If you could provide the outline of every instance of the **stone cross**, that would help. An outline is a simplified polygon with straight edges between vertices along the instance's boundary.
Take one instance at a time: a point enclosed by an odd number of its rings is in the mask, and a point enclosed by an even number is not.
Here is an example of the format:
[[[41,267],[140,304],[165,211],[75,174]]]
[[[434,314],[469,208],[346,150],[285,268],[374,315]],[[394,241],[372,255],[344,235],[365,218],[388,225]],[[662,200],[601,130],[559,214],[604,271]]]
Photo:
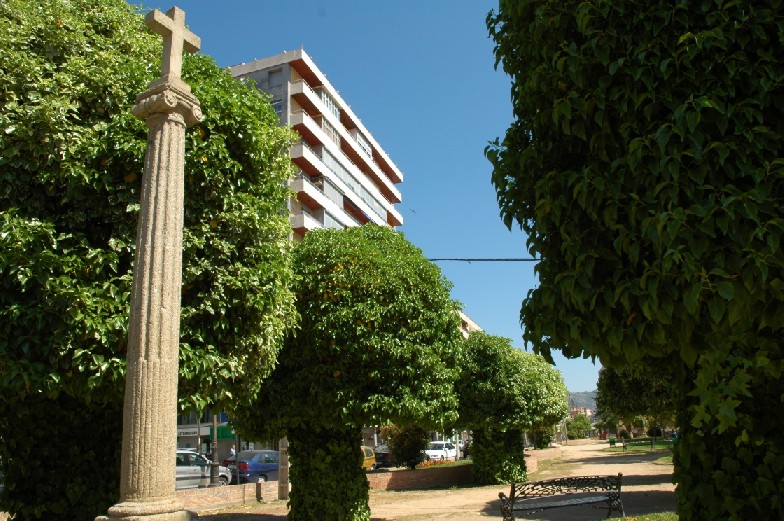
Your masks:
[[[198,51],[199,39],[184,29],[184,13],[174,6],[165,16],[157,10],[147,14],[146,23],[156,32],[164,34],[165,41],[162,74],[136,100],[132,113],[146,122],[149,130],[143,177],[131,294],[121,461],[120,502],[110,508],[106,516],[99,516],[95,521],[186,521],[191,518],[175,495],[177,394],[184,201],[184,158],[185,128],[202,120],[199,102],[190,92],[190,87],[179,78],[183,51]]]
[[[161,71],[161,78],[180,78],[182,61],[182,54],[183,50],[190,53],[194,53],[200,49],[200,39],[186,28],[184,24],[185,13],[177,7],[172,7],[165,15],[158,10],[148,13],[145,20],[146,24],[155,32],[163,36],[163,55]]]

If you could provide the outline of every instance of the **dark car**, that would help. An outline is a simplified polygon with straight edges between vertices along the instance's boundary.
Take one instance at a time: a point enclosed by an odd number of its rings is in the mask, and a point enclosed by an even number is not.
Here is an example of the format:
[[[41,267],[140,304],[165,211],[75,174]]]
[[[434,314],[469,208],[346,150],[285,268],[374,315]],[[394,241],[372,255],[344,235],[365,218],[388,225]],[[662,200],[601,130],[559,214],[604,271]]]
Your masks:
[[[376,469],[388,467],[397,467],[398,465],[393,459],[390,451],[387,445],[379,445],[373,448],[375,455],[375,467]]]
[[[234,459],[226,461],[228,467],[231,471],[232,477],[232,484],[237,483],[237,476],[239,479],[239,483],[248,483],[272,481],[278,481],[279,456],[279,452],[272,450],[245,450],[236,455],[236,463]]]

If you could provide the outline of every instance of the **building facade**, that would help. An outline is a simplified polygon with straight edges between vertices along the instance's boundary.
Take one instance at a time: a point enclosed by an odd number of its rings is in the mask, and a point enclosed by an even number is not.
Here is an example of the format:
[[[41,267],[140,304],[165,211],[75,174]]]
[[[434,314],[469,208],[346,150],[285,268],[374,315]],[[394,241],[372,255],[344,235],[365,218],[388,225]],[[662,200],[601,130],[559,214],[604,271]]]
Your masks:
[[[301,49],[231,67],[230,71],[235,78],[252,80],[258,88],[271,96],[271,101],[282,123],[293,128],[302,138],[291,148],[291,157],[298,170],[290,185],[296,194],[290,202],[290,219],[295,241],[314,228],[343,228],[371,223],[396,227],[403,224],[403,219],[396,205],[401,202],[401,194],[397,185],[403,181],[403,175],[305,51]]]

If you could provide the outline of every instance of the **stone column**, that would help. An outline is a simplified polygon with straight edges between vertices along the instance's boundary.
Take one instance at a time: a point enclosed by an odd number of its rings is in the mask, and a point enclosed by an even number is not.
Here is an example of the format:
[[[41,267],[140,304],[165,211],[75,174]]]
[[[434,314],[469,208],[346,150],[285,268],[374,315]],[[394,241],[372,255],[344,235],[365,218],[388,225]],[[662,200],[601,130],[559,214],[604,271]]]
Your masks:
[[[164,36],[164,53],[161,77],[150,85],[147,91],[138,96],[132,111],[135,116],[145,120],[149,128],[137,232],[130,314],[121,463],[120,502],[109,509],[107,516],[99,516],[97,520],[150,521],[183,521],[190,518],[175,494],[177,393],[184,199],[184,148],[186,127],[201,120],[199,101],[190,93],[190,87],[179,78],[183,50],[196,52],[200,40],[184,28],[184,13],[175,6],[165,15],[156,10],[147,15],[146,22],[156,32]]]

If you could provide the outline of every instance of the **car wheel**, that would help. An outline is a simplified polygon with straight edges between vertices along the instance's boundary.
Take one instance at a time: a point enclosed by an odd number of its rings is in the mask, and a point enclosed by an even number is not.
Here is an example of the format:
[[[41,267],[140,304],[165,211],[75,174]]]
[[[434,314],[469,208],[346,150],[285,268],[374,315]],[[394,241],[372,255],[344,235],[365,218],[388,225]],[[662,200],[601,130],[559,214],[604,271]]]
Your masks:
[[[225,476],[220,476],[218,479],[218,484],[222,486],[228,485],[229,481],[228,480]]]
[[[258,478],[258,482],[265,482],[267,481],[267,477],[264,475],[260,475]]]
[[[445,460],[445,456],[443,455],[441,455],[441,461],[444,461]]]

